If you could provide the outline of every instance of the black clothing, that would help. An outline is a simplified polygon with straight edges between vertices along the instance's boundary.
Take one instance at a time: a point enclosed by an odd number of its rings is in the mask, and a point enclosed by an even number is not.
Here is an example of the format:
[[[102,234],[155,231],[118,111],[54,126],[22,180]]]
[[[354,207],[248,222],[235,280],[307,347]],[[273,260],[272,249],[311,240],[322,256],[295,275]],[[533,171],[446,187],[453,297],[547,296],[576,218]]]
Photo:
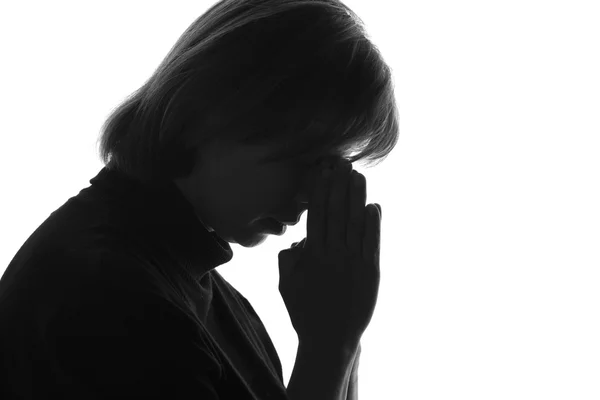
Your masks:
[[[216,267],[231,260],[233,253],[229,244],[203,225],[177,187],[171,183],[156,187],[142,186],[118,172],[103,168],[88,186],[56,210],[36,229],[16,254],[0,280],[0,399],[110,399],[119,398],[224,400],[229,399],[286,399],[280,360],[263,324],[249,302],[216,271]]]

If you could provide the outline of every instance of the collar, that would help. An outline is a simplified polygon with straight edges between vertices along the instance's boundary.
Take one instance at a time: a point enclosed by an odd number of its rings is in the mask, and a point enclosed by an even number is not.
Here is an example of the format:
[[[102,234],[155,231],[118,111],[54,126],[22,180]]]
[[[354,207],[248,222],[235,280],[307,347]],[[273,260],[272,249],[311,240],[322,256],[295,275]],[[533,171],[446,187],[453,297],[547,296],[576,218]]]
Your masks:
[[[174,183],[170,181],[152,186],[146,186],[130,178],[121,172],[103,167],[96,177],[90,180],[91,186],[90,190],[98,194],[109,206],[109,220],[111,225],[117,225],[117,228],[140,239],[150,245],[164,248],[183,265],[186,270],[195,280],[199,280],[207,272],[231,260],[233,255],[230,245],[214,232],[209,232],[194,212],[193,208]]]

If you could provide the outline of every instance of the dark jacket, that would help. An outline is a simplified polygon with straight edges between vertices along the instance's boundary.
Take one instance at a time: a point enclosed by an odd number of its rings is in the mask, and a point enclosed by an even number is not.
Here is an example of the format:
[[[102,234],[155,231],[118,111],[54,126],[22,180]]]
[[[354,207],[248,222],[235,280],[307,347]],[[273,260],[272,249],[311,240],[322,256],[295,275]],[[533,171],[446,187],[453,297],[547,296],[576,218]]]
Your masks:
[[[231,260],[233,253],[228,243],[204,227],[187,201],[173,183],[153,187],[140,185],[117,172],[103,168],[91,183],[50,215],[33,233],[16,254],[0,280],[0,398],[5,399],[181,399],[286,399],[280,360],[263,324],[249,302],[216,271],[216,267]]]

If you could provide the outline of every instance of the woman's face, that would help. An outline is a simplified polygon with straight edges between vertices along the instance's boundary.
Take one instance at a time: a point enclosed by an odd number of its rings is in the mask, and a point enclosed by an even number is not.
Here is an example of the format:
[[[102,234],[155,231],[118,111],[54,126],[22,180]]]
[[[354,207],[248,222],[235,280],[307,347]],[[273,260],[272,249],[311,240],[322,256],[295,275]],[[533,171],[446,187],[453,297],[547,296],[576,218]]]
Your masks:
[[[274,219],[282,223],[295,224],[300,218],[302,213],[308,209],[308,199],[316,174],[320,171],[316,161],[308,163],[277,162],[265,163],[261,162],[272,150],[267,146],[230,143],[224,144],[214,143],[200,150],[194,169],[188,177],[173,180],[184,196],[192,205],[199,219],[211,231],[215,231],[221,238],[230,243],[237,243],[245,247],[254,247],[265,241],[268,234],[276,234],[269,226],[268,219]],[[326,156],[333,161],[342,159],[335,156]]]

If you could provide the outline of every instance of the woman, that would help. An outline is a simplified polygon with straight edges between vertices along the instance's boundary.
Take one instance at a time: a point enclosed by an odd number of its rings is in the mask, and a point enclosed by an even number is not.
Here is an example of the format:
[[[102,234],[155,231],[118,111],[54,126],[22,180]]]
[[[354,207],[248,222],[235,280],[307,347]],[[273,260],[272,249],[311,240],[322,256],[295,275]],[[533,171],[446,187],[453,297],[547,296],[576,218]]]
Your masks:
[[[351,171],[350,162],[384,160],[398,141],[398,111],[395,103],[391,71],[374,45],[368,40],[359,18],[346,6],[337,0],[221,0],[189,26],[148,81],[113,111],[104,125],[99,140],[103,168],[80,193],[51,214],[20,248],[0,280],[0,343],[3,363],[0,379],[2,399],[31,398],[158,398],[162,399],[299,398],[299,392],[286,392],[279,358],[262,322],[247,300],[214,269],[233,258],[229,242],[252,248],[263,242],[268,234],[283,234],[286,225],[295,224],[316,197],[313,188],[324,165],[341,165],[330,193],[346,194],[352,179],[359,179],[356,210],[364,211],[365,230],[374,230],[381,217],[373,204],[364,206],[366,186],[363,176]],[[337,397],[356,396],[349,375],[360,347],[356,342],[343,362],[331,392]],[[292,304],[292,282],[287,280],[286,305]],[[301,321],[289,311],[296,329]]]

